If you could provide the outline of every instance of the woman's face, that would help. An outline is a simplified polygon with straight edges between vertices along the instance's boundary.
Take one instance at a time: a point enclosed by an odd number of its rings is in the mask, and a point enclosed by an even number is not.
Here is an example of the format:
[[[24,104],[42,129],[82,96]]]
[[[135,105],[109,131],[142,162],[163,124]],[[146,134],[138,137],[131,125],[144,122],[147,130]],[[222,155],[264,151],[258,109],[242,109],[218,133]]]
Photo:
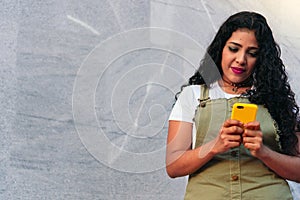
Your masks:
[[[223,73],[223,80],[235,83],[239,83],[244,81],[251,75],[255,65],[257,59],[258,49],[258,44],[255,35],[254,31],[244,28],[242,29],[237,29],[227,41],[224,47],[222,52],[222,56],[221,65]]]

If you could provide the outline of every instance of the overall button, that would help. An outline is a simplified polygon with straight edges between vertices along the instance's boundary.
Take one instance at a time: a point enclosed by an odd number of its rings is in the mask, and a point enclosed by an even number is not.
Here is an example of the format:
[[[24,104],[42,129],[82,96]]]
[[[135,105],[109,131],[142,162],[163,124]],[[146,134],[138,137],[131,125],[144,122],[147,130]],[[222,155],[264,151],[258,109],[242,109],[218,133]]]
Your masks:
[[[239,176],[235,175],[234,175],[231,177],[233,181],[237,181],[239,178]]]

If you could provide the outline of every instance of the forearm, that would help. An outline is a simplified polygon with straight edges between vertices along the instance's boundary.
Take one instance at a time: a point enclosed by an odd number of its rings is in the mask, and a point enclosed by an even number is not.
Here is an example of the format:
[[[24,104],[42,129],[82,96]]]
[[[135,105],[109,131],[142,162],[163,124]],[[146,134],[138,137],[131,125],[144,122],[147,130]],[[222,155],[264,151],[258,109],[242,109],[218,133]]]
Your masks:
[[[211,160],[216,153],[212,151],[212,149],[213,141],[210,142],[198,148],[184,151],[178,151],[171,153],[167,162],[167,172],[170,177],[174,178],[184,176],[191,174],[199,169],[209,161]]]
[[[205,144],[195,149],[191,149],[191,143],[192,139],[191,134],[187,134],[192,132],[192,125],[188,123],[183,122],[169,121],[169,130],[167,146],[167,153],[166,158],[167,166],[166,166],[168,175],[173,178],[176,177],[188,175],[198,170],[209,161],[216,155],[227,151],[232,148],[239,146],[241,143],[241,136],[243,129],[240,122],[235,120],[226,120],[222,126],[219,133],[216,138]]]
[[[300,182],[300,170],[299,172],[300,166],[300,157],[294,156],[290,156],[276,152],[266,147],[265,148],[263,155],[259,156],[258,158],[264,162],[264,164],[274,171],[277,174],[283,178],[294,181],[299,182]]]

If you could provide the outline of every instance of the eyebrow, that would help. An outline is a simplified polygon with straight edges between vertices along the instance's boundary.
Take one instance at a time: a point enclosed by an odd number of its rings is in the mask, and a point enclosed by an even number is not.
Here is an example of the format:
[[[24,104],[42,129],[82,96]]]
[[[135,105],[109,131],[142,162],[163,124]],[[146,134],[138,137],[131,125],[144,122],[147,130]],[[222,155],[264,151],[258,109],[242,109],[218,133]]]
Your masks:
[[[242,45],[238,44],[240,43],[232,42],[228,42],[230,43],[240,47],[242,47]],[[256,47],[252,46],[254,47],[249,47],[249,49],[258,49],[258,47]]]

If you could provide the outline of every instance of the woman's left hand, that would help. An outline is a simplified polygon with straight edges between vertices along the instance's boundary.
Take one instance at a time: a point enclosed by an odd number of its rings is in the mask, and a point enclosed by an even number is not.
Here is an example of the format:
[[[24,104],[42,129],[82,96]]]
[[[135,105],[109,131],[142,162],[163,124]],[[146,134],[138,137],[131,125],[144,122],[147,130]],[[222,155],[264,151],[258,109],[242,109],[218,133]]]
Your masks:
[[[300,145],[300,133],[295,133],[298,137],[298,155],[293,156],[280,153],[273,150],[269,148],[263,144],[263,136],[262,132],[260,128],[260,123],[256,121],[250,122],[244,125],[244,133],[242,134],[244,147],[250,150],[251,155],[262,161],[263,163],[277,174],[283,178],[286,179],[298,182],[300,183],[300,175],[299,171],[300,165],[300,151],[299,153]]]
[[[243,138],[243,143],[245,147],[245,148],[249,149],[249,150],[252,155],[252,156],[257,157],[262,153],[264,147],[263,142],[263,135],[260,128],[260,123],[257,121],[253,121],[255,122],[250,122],[244,125],[244,132],[242,136]]]

